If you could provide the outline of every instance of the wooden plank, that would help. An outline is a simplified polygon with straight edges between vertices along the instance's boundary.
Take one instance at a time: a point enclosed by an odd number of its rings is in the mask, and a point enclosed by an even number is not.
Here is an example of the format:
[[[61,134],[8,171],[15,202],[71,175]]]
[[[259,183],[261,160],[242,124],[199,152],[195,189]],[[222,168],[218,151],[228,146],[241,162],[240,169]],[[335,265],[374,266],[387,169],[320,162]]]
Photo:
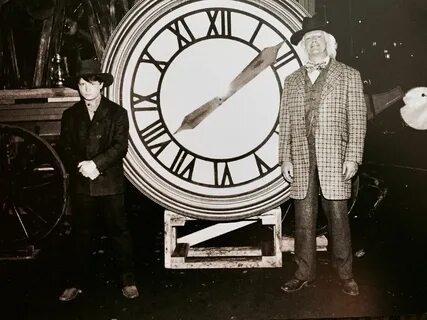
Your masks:
[[[244,220],[242,221],[223,223],[218,223],[214,225],[205,228],[182,237],[178,238],[177,243],[188,243],[191,247],[191,245],[195,245],[200,243],[228,233],[246,226],[252,224],[256,222],[255,220],[248,221]]]
[[[295,239],[292,237],[283,237],[281,241],[280,246],[282,252],[294,252],[294,247]],[[326,236],[322,235],[316,237],[316,250],[319,251],[327,251],[328,240],[327,240]]]
[[[53,145],[58,141],[60,132],[60,121],[56,120],[36,120],[34,121],[21,121],[5,122],[1,122],[4,123],[19,126],[30,131],[35,133],[37,132],[39,136],[43,138],[52,145]]]
[[[0,106],[0,112],[15,112],[13,111],[22,112],[41,112],[39,113],[48,112],[52,112],[52,110],[61,109],[63,109],[74,104],[74,102],[65,102],[67,103],[59,102],[45,102],[43,103],[30,103],[14,104],[6,106]]]
[[[0,122],[8,122],[49,121],[60,121],[62,116],[63,111],[74,104],[74,102],[69,102],[65,103],[61,102],[57,102],[55,103],[27,104],[13,105],[5,106],[7,105],[0,105]]]
[[[173,213],[167,210],[165,210],[164,217],[164,264],[165,268],[171,268],[172,266],[172,253],[174,252],[176,245],[176,229],[172,223],[171,223],[173,215],[175,215]]]
[[[76,102],[80,101],[80,97],[53,97],[46,100],[49,102]]]
[[[18,119],[23,119],[30,120],[28,119],[46,120],[50,120],[60,118],[62,114],[66,107],[56,109],[52,110],[30,109],[18,110],[14,110],[0,111],[0,119],[2,122],[7,121],[18,121]]]
[[[231,257],[235,256],[246,257],[258,257],[262,255],[262,251],[261,248],[253,246],[243,246],[239,247],[226,246],[222,247],[196,247],[188,249],[187,257]]]
[[[5,100],[28,99],[40,98],[59,97],[79,97],[78,91],[73,89],[67,88],[36,88],[38,89],[33,89],[29,90],[27,89],[21,90],[23,89],[12,89],[0,90],[0,100]]]
[[[0,105],[13,105],[15,102],[15,100],[7,99],[2,100],[4,99],[0,100]]]
[[[172,262],[170,267],[174,269],[208,269],[229,268],[240,269],[245,268],[275,268],[280,267],[275,259],[268,257],[237,257],[233,258],[227,257],[222,258],[191,258],[181,259],[183,262],[176,258],[174,258]]]
[[[11,117],[6,117],[0,116],[0,122],[6,122],[10,123],[17,122],[22,122],[27,121],[25,122],[42,121],[40,120],[47,121],[51,121],[55,120],[57,121],[61,120],[61,118],[62,114],[51,114],[43,115],[43,116],[35,114],[36,115],[18,115]]]
[[[256,257],[247,257],[241,256],[243,257],[199,257],[189,258],[185,259],[187,264],[188,263],[197,263],[197,262],[210,264],[214,263],[229,264],[234,265],[234,263],[238,263],[243,265],[243,263],[248,262],[252,263],[253,262],[259,262],[263,259],[260,256]]]

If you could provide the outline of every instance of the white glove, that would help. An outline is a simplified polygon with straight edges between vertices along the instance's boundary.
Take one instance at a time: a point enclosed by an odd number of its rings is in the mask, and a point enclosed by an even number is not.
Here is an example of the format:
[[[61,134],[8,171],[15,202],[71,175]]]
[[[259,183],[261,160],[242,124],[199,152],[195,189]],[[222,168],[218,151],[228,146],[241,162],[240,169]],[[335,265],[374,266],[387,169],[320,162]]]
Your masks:
[[[83,176],[91,179],[92,180],[96,179],[100,174],[99,170],[97,168],[95,163],[91,160],[86,160],[88,161],[83,161],[78,164],[79,171]]]

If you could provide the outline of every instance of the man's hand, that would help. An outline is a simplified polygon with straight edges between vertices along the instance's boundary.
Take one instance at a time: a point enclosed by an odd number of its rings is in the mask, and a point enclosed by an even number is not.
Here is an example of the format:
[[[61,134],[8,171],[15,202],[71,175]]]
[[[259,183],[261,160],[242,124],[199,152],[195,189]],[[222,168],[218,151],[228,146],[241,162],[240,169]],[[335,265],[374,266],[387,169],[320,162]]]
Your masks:
[[[100,174],[100,173],[96,167],[95,170],[89,173],[88,178],[92,179],[90,180],[95,180]]]
[[[96,179],[100,174],[100,173],[97,168],[95,163],[91,160],[87,161],[83,161],[78,164],[79,171],[83,176],[91,179],[92,180]]]
[[[282,173],[286,181],[287,181],[290,183],[292,183],[293,179],[293,165],[291,162],[287,161],[286,161],[282,163]]]
[[[358,169],[358,165],[356,162],[350,161],[345,161],[343,165],[343,168],[342,173],[344,176],[344,180],[349,180],[354,177]]]

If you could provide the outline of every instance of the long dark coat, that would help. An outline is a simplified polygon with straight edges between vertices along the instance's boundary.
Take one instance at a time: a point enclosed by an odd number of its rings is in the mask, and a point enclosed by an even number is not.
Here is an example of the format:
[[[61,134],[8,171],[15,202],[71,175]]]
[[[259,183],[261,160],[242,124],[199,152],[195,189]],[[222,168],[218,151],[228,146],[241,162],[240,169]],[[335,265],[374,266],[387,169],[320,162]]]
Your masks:
[[[344,161],[351,161],[361,164],[362,160],[366,130],[367,112],[363,91],[363,85],[358,71],[332,58],[326,78],[326,82],[322,90],[319,110],[318,125],[315,134],[317,163],[321,190],[325,198],[332,200],[348,199],[351,195],[351,181],[345,181],[342,173]],[[279,155],[279,164],[289,160],[293,164],[294,176],[290,191],[291,198],[298,199],[304,199],[307,193],[309,168],[309,154],[305,120],[305,68],[301,67],[285,79],[281,103],[280,120]]]
[[[126,155],[128,146],[129,124],[126,110],[120,106],[104,97],[103,96],[92,120],[90,120],[87,108],[82,100],[63,112],[61,126],[60,145],[64,162],[69,173],[73,192],[96,196],[110,195],[123,193],[124,189],[123,159]],[[78,171],[77,167],[78,163],[85,160],[93,160],[101,174],[93,181],[88,178],[83,177]]]

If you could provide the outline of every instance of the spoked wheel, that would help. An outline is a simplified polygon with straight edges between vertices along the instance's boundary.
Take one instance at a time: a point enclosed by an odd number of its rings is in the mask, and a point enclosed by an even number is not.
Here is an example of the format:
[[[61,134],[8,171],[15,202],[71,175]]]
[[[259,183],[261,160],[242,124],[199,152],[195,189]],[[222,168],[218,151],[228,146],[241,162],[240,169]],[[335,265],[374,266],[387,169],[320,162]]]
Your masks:
[[[50,234],[65,213],[67,202],[67,176],[63,164],[54,149],[40,137],[25,129],[15,126],[0,124],[0,251],[5,252],[10,252],[17,248],[34,245]]]

